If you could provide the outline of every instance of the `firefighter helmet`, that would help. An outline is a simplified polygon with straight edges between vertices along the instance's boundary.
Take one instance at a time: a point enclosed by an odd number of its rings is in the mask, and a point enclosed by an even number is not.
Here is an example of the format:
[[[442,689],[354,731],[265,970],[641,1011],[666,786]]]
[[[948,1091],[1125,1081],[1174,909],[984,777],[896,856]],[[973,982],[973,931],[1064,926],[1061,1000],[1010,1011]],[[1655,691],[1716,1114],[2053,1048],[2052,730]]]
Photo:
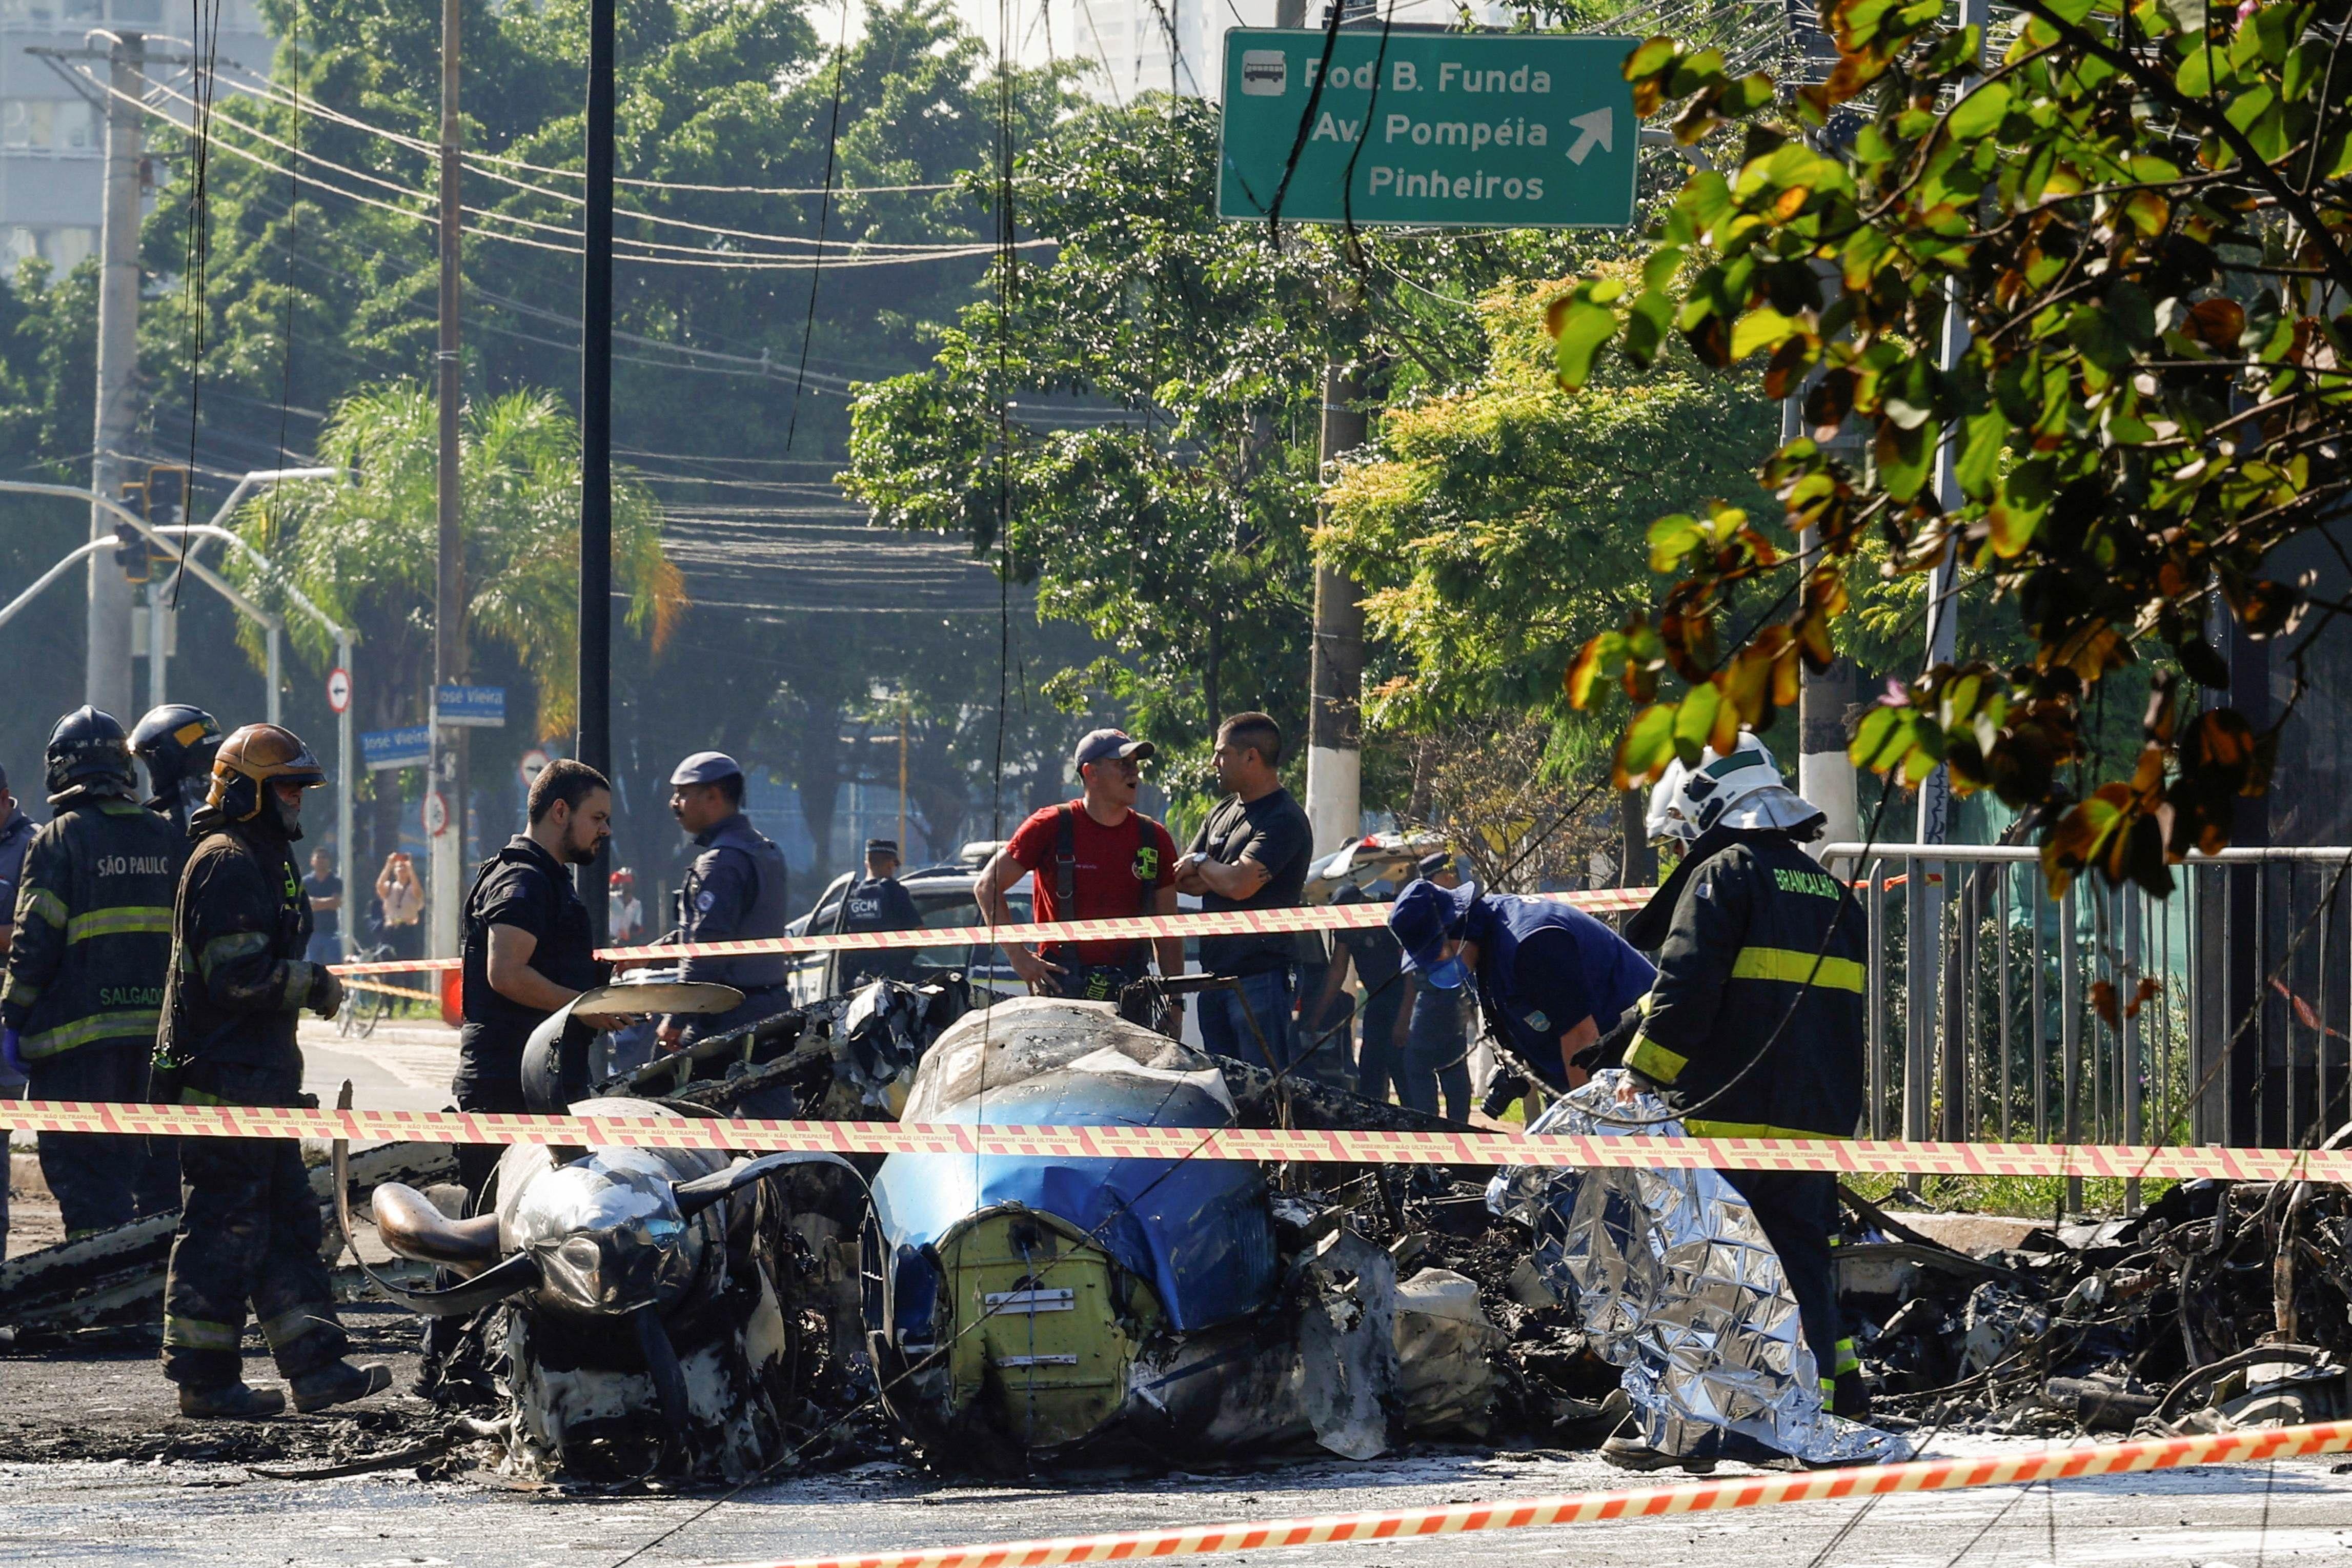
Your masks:
[[[264,723],[244,726],[222,742],[215,757],[206,806],[236,821],[249,821],[258,814],[266,796],[265,784],[289,783],[304,789],[324,785],[325,771],[299,737],[282,727]]]
[[[99,793],[129,795],[135,787],[131,747],[121,725],[110,715],[87,704],[58,721],[45,747],[46,783],[51,800],[76,789],[88,789]]]

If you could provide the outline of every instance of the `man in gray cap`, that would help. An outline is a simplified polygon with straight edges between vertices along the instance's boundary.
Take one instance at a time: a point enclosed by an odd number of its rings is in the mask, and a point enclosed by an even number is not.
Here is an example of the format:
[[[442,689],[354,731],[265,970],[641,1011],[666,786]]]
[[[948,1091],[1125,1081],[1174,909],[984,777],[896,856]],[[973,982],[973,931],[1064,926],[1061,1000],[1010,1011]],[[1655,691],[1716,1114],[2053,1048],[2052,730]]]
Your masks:
[[[746,780],[740,764],[724,753],[708,750],[687,757],[671,774],[670,810],[700,851],[678,894],[678,939],[689,944],[782,937],[789,922],[787,866],[780,848],[754,829],[741,810]],[[787,984],[788,958],[782,952],[725,957],[688,957],[681,966],[681,979],[730,985],[744,993],[744,1001],[728,1013],[698,1019],[688,1026],[674,1016],[664,1019],[656,1035],[664,1049],[674,1051],[694,1040],[738,1029],[783,1010],[792,1004]]]

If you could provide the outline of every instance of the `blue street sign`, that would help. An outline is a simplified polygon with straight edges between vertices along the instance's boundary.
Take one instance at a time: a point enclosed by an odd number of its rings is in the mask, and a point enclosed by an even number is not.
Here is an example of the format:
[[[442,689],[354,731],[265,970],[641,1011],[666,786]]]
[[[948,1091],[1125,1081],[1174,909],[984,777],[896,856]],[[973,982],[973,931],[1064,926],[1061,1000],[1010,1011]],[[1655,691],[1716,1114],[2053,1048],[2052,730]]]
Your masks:
[[[370,770],[427,766],[430,750],[430,732],[427,727],[418,726],[385,731],[362,733],[359,737],[365,768]]]
[[[436,689],[436,721],[443,726],[475,727],[503,727],[505,721],[505,688],[489,686],[446,685]]]

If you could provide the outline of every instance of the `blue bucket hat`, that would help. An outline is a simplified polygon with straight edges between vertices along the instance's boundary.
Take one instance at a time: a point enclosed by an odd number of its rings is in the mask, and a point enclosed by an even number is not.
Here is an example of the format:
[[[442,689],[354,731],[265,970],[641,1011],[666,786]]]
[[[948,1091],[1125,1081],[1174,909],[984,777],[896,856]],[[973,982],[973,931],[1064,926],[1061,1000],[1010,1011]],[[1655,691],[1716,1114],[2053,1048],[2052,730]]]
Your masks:
[[[1475,881],[1449,890],[1425,879],[1414,881],[1402,890],[1389,913],[1388,925],[1402,948],[1405,968],[1428,976],[1444,988],[1459,987],[1458,966],[1441,960],[1444,940],[1463,935],[1471,908],[1480,893]],[[1434,972],[1446,966],[1457,971],[1450,987]]]

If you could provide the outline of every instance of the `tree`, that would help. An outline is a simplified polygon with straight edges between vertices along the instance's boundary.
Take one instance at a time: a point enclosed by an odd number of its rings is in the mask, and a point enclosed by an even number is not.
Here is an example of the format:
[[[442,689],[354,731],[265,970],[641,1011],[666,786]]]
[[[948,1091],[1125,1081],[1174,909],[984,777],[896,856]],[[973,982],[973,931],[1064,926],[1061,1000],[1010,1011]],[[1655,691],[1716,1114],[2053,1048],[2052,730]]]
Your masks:
[[[2317,626],[2346,610],[2279,578],[2275,552],[2300,534],[2326,535],[2352,480],[2346,420],[2352,282],[2352,76],[2341,10],[2283,0],[2210,10],[2196,0],[2021,0],[2024,26],[1989,69],[1977,29],[1946,27],[1939,5],[1824,0],[1838,61],[1826,81],[1783,96],[1765,76],[1732,77],[1717,53],[1655,37],[1625,63],[1642,113],[1678,104],[1675,133],[1687,144],[1713,137],[1721,171],[1693,173],[1663,222],[1639,277],[1589,277],[1556,310],[1557,368],[1565,385],[1583,386],[1608,343],[1638,367],[1653,363],[1673,329],[1711,366],[1755,363],[1768,397],[1803,390],[1811,431],[1782,444],[1763,468],[1791,528],[1815,529],[1818,553],[1792,558],[1731,507],[1659,519],[1649,533],[1655,567],[1679,577],[1659,606],[1585,643],[1570,682],[1579,704],[1615,684],[1639,706],[1618,751],[1619,774],[1637,778],[1795,701],[1801,665],[1822,666],[1835,649],[1862,540],[1875,532],[1901,571],[1924,571],[1948,549],[2018,618],[2032,652],[2007,671],[1981,662],[1928,670],[1864,719],[1856,760],[1915,783],[1942,761],[1960,790],[1989,789],[2036,818],[2055,884],[2085,868],[2168,890],[2168,861],[2228,841],[2238,800],[2263,793],[2276,734],[2215,699],[2199,711],[2185,681],[2221,690],[2229,672],[2203,632],[2208,597],[2217,593],[2249,637],[2284,639],[2298,668]],[[2084,716],[2101,683],[2133,664],[2141,640],[2161,652],[2139,755],[2127,778],[2101,778],[2084,744]],[[1948,298],[1973,332],[1969,351],[1948,371],[1932,357]],[[1843,424],[1863,431],[1874,461],[1859,473],[1822,444]],[[1958,497],[1948,505],[1930,482],[1939,444],[1951,444]]]
[[[323,430],[318,455],[352,478],[289,483],[246,502],[230,525],[270,562],[267,569],[233,556],[229,575],[261,602],[279,607],[291,586],[358,636],[367,672],[354,696],[375,728],[421,722],[433,675],[434,633],[428,612],[436,588],[437,421],[432,393],[414,382],[368,388],[338,403]],[[535,735],[551,737],[572,728],[576,677],[579,475],[577,426],[551,395],[518,393],[467,408],[461,431],[469,637],[509,648],[536,689]],[[681,577],[661,552],[658,508],[644,486],[620,470],[614,483],[613,562],[615,584],[630,596],[626,622],[658,650],[686,606]],[[316,623],[295,614],[287,622],[295,648],[322,671],[336,653]],[[242,632],[249,653],[258,652],[249,628]]]

